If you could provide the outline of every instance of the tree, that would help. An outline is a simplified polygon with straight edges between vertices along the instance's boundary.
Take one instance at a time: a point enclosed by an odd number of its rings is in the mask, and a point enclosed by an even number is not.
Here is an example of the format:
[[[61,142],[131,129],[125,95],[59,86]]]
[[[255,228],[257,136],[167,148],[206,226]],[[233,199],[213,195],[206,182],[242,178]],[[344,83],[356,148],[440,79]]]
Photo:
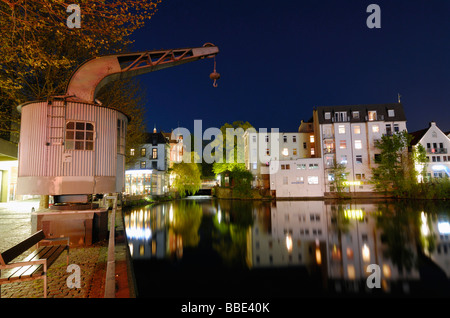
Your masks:
[[[377,160],[378,166],[372,169],[372,176],[371,181],[374,185],[375,191],[383,192],[392,191],[394,195],[398,195],[403,191],[403,187],[406,182],[412,181],[414,172],[411,168],[411,164],[408,152],[407,150],[409,146],[411,138],[406,131],[402,131],[391,136],[386,135],[382,136],[381,140],[375,142],[375,147],[381,151]]]
[[[248,122],[236,121],[231,124],[225,123],[220,129],[222,134],[217,137],[212,143],[213,147],[219,144],[223,144],[223,154],[224,162],[214,162],[213,167],[213,172],[217,175],[225,171],[232,171],[236,170],[241,171],[246,170],[245,165],[244,153],[243,134],[249,129],[254,129],[252,125]],[[232,139],[230,138],[227,139],[227,130],[230,132],[234,130],[235,134]]]
[[[74,70],[83,62],[93,57],[104,54],[126,52],[132,42],[129,36],[153,16],[161,0],[132,0],[128,1],[120,0],[82,0],[76,1],[81,10],[81,28],[75,28],[71,29],[66,25],[66,21],[70,14],[66,12],[69,3],[58,0],[37,0],[33,1],[17,0],[0,0],[0,131],[4,131],[18,135],[20,122],[20,117],[16,111],[16,107],[25,101],[46,99],[50,96],[64,94],[67,83]]]
[[[414,162],[417,172],[420,177],[421,178],[419,178],[421,182],[424,182],[426,178],[427,164],[428,161],[426,151],[423,145],[419,143],[414,147],[413,148],[413,154]]]
[[[336,162],[336,160],[333,160],[333,165],[329,168],[328,172],[332,175],[332,180],[330,180],[330,186],[332,186],[333,187],[335,192],[340,196],[341,196],[344,190],[344,189],[348,187],[344,182],[347,180],[347,175],[350,173],[346,171],[346,166],[343,164]]]
[[[178,191],[181,197],[185,197],[188,193],[195,194],[200,189],[202,181],[201,180],[201,174],[200,169],[198,164],[194,163],[195,156],[199,156],[193,152],[191,154],[192,158],[191,163],[182,162],[180,163],[175,163],[171,171],[173,178],[172,186]]]

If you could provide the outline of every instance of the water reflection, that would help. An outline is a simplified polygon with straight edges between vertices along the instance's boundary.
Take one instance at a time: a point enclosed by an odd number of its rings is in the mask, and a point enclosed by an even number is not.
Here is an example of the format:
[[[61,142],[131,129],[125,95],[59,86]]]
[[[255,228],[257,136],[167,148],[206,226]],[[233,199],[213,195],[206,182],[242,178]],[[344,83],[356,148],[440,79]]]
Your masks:
[[[393,290],[409,294],[421,280],[427,279],[432,271],[434,278],[444,274],[447,289],[450,272],[450,228],[448,203],[439,204],[398,202],[373,202],[349,201],[344,204],[335,204],[324,201],[279,201],[275,203],[208,199],[204,200],[189,199],[171,202],[129,211],[125,215],[126,232],[133,259],[169,259],[181,263],[188,252],[196,256],[199,267],[203,262],[202,253],[217,255],[220,260],[220,269],[237,268],[249,270],[248,274],[260,270],[279,270],[285,268],[304,268],[312,275],[319,275],[323,290],[334,292],[355,291],[367,291],[366,279],[372,272],[367,270],[369,264],[377,264],[381,270],[380,274],[382,291],[389,292]]]

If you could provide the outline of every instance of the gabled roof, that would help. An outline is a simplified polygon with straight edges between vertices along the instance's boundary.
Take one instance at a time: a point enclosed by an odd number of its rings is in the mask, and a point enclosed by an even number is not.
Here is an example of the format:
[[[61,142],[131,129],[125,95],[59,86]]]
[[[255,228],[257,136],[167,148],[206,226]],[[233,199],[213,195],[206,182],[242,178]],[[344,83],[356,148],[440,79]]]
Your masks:
[[[156,132],[158,133],[145,133],[145,143],[150,144],[156,145],[157,144],[167,144],[168,142],[165,136],[160,132]]]
[[[425,128],[427,129],[424,129],[409,133],[409,135],[411,135],[412,136],[411,145],[415,145],[419,142],[429,129],[430,128]]]

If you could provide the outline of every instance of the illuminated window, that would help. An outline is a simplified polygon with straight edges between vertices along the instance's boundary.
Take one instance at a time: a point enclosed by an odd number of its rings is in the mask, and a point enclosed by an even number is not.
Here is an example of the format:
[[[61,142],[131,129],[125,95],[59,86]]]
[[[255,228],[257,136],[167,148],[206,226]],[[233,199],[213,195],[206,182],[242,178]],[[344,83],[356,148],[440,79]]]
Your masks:
[[[368,111],[368,120],[371,121],[376,121],[377,119],[377,112],[375,111]]]
[[[355,140],[355,149],[362,149],[362,141],[360,140]]]
[[[293,155],[297,155],[297,148],[294,148],[293,151]]]
[[[288,148],[283,148],[282,154],[285,156],[288,156],[289,154]]]
[[[339,163],[346,165],[347,163],[347,156],[346,155],[342,155],[341,158],[341,162]]]
[[[140,151],[141,157],[145,157],[146,155],[146,148],[141,148]]]
[[[66,123],[65,148],[68,150],[94,150],[94,124],[88,122],[70,121]]]
[[[346,140],[340,140],[340,149],[346,149]]]
[[[373,125],[372,128],[372,132],[374,133],[378,133],[379,131],[379,126],[377,125]]]
[[[146,167],[146,162],[144,161],[140,161],[140,167],[141,169],[145,169]]]
[[[345,125],[340,125],[339,124],[338,129],[339,134],[345,134]]]
[[[359,119],[359,111],[353,111],[352,114],[353,118],[355,119]]]
[[[135,155],[135,149],[131,148],[133,149],[130,149],[130,155],[133,156]]]
[[[157,148],[153,148],[152,151],[152,159],[157,159],[158,157],[158,150]]]
[[[360,134],[361,132],[361,127],[359,125],[355,125],[354,128],[354,134]]]
[[[317,184],[319,183],[319,179],[318,176],[308,176],[308,184]]]
[[[270,151],[269,148],[266,148],[266,155],[270,156],[268,155],[270,155]]]
[[[324,117],[326,120],[330,120],[331,118],[331,113],[329,112],[325,112]]]
[[[312,157],[313,156],[315,155],[315,149],[313,148],[311,148],[310,152]]]
[[[310,142],[313,143],[314,143],[314,135],[310,135]]]

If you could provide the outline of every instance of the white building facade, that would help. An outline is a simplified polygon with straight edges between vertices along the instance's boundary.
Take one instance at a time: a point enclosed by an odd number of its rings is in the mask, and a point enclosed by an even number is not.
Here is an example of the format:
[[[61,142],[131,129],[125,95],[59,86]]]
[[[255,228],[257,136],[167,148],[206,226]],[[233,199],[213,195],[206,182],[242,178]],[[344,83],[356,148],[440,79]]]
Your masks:
[[[348,192],[370,192],[374,190],[369,183],[371,176],[371,169],[376,166],[377,157],[380,152],[375,146],[375,141],[380,140],[383,135],[389,135],[406,130],[406,119],[401,103],[394,104],[353,105],[347,106],[329,106],[316,108],[313,113],[315,134],[319,137],[317,153],[321,152],[324,168],[323,180],[326,185],[325,193],[333,191],[330,181],[334,177],[330,170],[334,162],[346,165]]]
[[[160,196],[169,193],[169,177],[168,173],[170,153],[170,147],[168,139],[160,132],[154,132],[152,133],[147,133],[146,139],[146,143],[139,148],[130,150],[132,155],[137,157],[134,166],[128,168],[125,172],[125,193],[133,195],[144,195]]]
[[[302,158],[304,159],[277,161],[270,162],[270,189],[273,196],[277,198],[286,198],[323,197],[325,188],[325,184],[323,178],[323,162],[321,158]]]
[[[431,122],[428,128],[410,134],[414,137],[413,138],[411,143],[413,147],[417,147],[420,143],[426,151],[428,161],[426,167],[426,175],[428,179],[450,177],[450,155],[448,151],[450,148],[450,140],[448,136],[438,128],[435,122]],[[416,166],[420,175],[423,166]]]

